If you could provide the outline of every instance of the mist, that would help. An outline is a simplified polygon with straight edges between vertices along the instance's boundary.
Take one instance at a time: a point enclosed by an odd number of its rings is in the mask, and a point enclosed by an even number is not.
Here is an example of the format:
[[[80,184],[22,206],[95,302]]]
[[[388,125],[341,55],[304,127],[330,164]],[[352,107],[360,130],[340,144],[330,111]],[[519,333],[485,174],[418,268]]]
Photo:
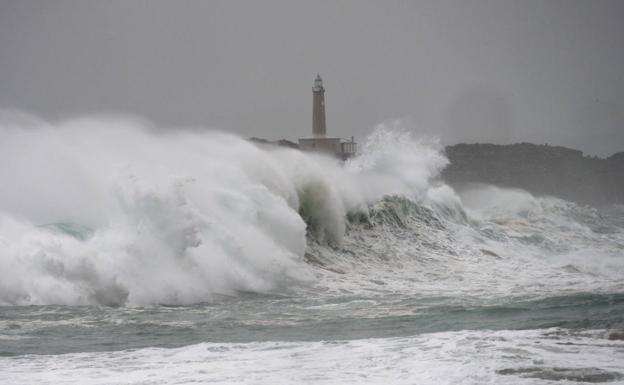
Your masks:
[[[80,115],[117,114],[145,117],[163,127],[216,128],[247,136],[294,139],[309,135],[311,123],[311,85],[318,72],[325,78],[328,135],[361,139],[379,123],[398,120],[416,133],[439,137],[444,145],[465,142],[509,143],[526,141],[573,147],[592,155],[607,156],[624,148],[624,41],[624,3],[617,1],[405,1],[378,2],[362,1],[319,2],[287,1],[193,1],[177,2],[155,1],[5,1],[0,2],[0,107],[24,111],[52,121]]]

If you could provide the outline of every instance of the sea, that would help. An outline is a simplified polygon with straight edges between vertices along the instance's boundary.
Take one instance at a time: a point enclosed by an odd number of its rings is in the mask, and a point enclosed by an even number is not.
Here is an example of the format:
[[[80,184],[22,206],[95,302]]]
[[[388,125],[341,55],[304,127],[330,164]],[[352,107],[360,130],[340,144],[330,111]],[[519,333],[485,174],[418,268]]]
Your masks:
[[[624,384],[624,206],[591,207],[515,189],[479,184],[451,188],[439,176],[448,162],[437,139],[418,137],[397,125],[380,125],[360,144],[359,155],[345,162],[327,156],[253,143],[236,135],[207,129],[166,129],[134,117],[82,117],[51,123],[34,117],[14,116],[0,123],[0,384],[573,384],[596,383]]]

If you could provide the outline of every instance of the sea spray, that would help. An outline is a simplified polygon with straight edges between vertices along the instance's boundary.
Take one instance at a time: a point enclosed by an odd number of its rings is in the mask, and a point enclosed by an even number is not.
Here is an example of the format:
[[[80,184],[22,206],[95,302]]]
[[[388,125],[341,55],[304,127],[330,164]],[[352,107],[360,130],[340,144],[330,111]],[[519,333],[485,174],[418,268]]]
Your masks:
[[[108,305],[199,302],[209,300],[214,293],[234,293],[238,291],[270,291],[289,286],[289,281],[304,281],[309,278],[301,262],[305,246],[305,224],[297,213],[297,190],[284,179],[270,155],[247,142],[233,136],[214,132],[204,133],[177,132],[156,134],[138,123],[120,120],[82,119],[53,126],[13,127],[1,131],[2,178],[9,182],[2,191],[1,240],[8,246],[2,249],[2,288],[0,299],[4,304],[104,304]],[[58,226],[42,228],[40,224],[71,223],[93,229],[93,235],[81,242]],[[111,287],[112,295],[104,294]]]
[[[313,279],[312,271],[303,261],[306,245],[306,232],[320,242],[339,245],[344,235],[347,212],[366,212],[368,206],[388,194],[423,196],[429,181],[445,163],[437,150],[415,142],[406,134],[379,127],[365,145],[363,157],[345,165],[334,159],[287,149],[263,149],[233,135],[212,131],[162,130],[136,119],[112,118],[81,118],[55,124],[22,117],[19,121],[4,119],[0,133],[0,177],[7,182],[0,193],[0,239],[2,243],[0,301],[4,304],[101,304],[105,305],[178,304],[210,301],[214,294],[234,294],[239,291],[282,292]],[[78,237],[75,229],[85,229]]]
[[[347,170],[358,175],[362,187],[366,193],[368,203],[374,202],[386,195],[404,195],[413,200],[422,200],[432,185],[432,180],[438,177],[440,172],[448,163],[439,143],[435,138],[426,138],[418,139],[414,138],[411,132],[402,127],[399,122],[389,122],[391,123],[378,125],[372,133],[366,138],[360,155],[350,160],[346,166]]]
[[[211,301],[218,295],[236,295],[242,292],[289,294],[300,290],[327,293],[402,293],[417,296],[429,293],[499,298],[511,295],[538,297],[546,293],[604,289],[619,290],[624,275],[622,227],[595,211],[553,198],[481,185],[458,193],[437,178],[447,161],[436,141],[416,139],[396,125],[378,126],[366,140],[361,155],[345,163],[327,156],[276,147],[260,147],[233,135],[207,130],[157,129],[144,122],[126,118],[80,118],[52,125],[33,118],[4,123],[0,132],[0,176],[6,183],[0,191],[0,303],[6,305],[53,304],[143,305],[158,304],[187,304]]]

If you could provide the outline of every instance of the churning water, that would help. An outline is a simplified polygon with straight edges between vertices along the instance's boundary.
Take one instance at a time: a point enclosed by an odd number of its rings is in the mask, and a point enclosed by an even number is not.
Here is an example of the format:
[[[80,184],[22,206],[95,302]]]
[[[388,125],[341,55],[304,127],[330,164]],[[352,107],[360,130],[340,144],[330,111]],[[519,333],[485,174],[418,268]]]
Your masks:
[[[535,197],[522,191],[477,185],[458,193],[437,178],[447,162],[436,142],[416,140],[403,131],[380,126],[366,141],[361,156],[344,164],[324,157],[281,148],[258,147],[235,136],[216,132],[159,130],[134,120],[91,118],[52,125],[32,119],[4,120],[0,131],[0,347],[0,384],[316,383],[511,384],[606,382],[624,384],[624,209],[615,206],[601,211],[548,197]]]

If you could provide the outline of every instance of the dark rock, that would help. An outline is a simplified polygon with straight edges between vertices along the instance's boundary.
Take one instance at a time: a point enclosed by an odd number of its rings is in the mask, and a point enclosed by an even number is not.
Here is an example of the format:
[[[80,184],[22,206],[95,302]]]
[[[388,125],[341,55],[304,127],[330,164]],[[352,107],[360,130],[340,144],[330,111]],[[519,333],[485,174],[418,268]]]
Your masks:
[[[494,252],[486,249],[480,249],[481,252],[485,255],[491,256],[497,258],[495,259],[500,259],[500,256]]]
[[[533,378],[554,381],[569,381],[595,383],[607,382],[619,380],[624,377],[621,373],[608,371],[597,368],[568,368],[531,367],[527,368],[512,368],[499,370],[495,372],[502,375],[517,375],[524,378]]]
[[[281,139],[274,141],[270,141],[262,138],[252,137],[248,139],[251,142],[262,145],[270,145],[274,146],[285,147],[295,149],[299,149],[299,145],[296,143],[285,139]]]
[[[614,331],[609,334],[608,337],[609,340],[624,340],[624,331]]]
[[[300,148],[298,147],[300,146],[296,143],[285,139],[281,139],[274,142],[273,143],[278,145],[279,146],[291,148],[296,149]]]

